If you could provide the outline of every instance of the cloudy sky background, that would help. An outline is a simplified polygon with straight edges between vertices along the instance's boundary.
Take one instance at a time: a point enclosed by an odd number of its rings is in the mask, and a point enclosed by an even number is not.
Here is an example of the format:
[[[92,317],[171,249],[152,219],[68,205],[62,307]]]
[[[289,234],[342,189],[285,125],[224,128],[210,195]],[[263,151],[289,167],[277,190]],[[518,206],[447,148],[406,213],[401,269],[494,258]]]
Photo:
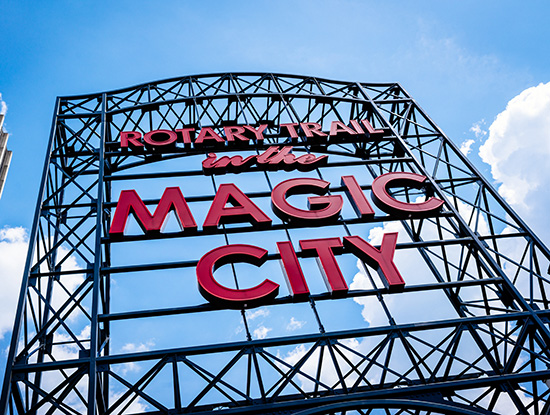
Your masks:
[[[211,1],[174,1],[152,2],[135,0],[111,2],[103,1],[0,2],[0,111],[7,114],[4,127],[11,134],[7,147],[15,153],[0,206],[0,377],[3,370],[20,280],[51,121],[55,97],[108,90],[180,75],[235,71],[259,71],[304,74],[330,78],[371,82],[400,82],[450,138],[454,140],[545,242],[550,243],[548,214],[550,169],[550,46],[547,20],[550,6],[542,1],[531,1],[527,5],[509,1],[386,2],[362,1],[249,1],[233,2]],[[264,336],[270,329],[261,325],[256,328],[258,337]],[[140,351],[147,343],[127,346]],[[288,323],[299,327],[300,319]]]

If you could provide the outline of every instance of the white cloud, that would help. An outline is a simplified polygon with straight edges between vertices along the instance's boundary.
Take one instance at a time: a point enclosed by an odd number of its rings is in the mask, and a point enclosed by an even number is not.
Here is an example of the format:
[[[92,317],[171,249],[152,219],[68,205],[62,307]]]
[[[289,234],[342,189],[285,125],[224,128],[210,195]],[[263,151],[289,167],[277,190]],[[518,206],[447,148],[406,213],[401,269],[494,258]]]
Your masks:
[[[60,280],[64,287],[64,289],[59,285],[54,285],[51,303],[54,310],[56,310],[62,306],[68,299],[71,294],[84,282],[84,274],[69,274],[63,276]],[[75,256],[71,255],[63,262],[61,267],[62,271],[77,270],[81,270],[82,268],[77,262]],[[74,312],[70,314],[65,318],[66,322],[75,322],[84,314],[77,308]],[[68,251],[64,246],[60,246],[58,250],[58,258],[63,258],[67,255]],[[43,271],[46,271],[45,263],[41,265]],[[82,307],[87,308],[85,304]]]
[[[302,357],[306,354],[307,350],[304,344],[299,344],[299,345],[287,353],[287,355],[282,359],[288,364],[293,366],[297,364]]]
[[[16,227],[12,228],[6,227],[0,230],[0,279],[2,288],[0,291],[0,338],[3,338],[6,333],[12,329],[19,293],[24,266],[27,253],[28,238],[27,231],[21,227]]]
[[[23,272],[27,255],[28,243],[28,231],[22,227],[4,227],[0,232],[0,283],[2,287],[0,291],[0,339],[4,337],[13,327],[14,316],[15,316]],[[84,276],[80,274],[65,275],[61,282],[65,288],[55,285],[51,304],[54,310],[60,307],[84,280]],[[81,269],[74,256],[70,256],[63,263],[62,270],[77,270]],[[65,323],[69,325],[77,321],[82,312],[78,308],[65,318]],[[58,258],[64,258],[68,252],[66,248],[60,247],[58,253]],[[71,329],[75,332],[83,329],[83,325],[79,324]],[[31,297],[36,300],[36,293],[31,292]]]
[[[0,92],[0,114],[6,114],[8,108],[6,102],[2,100],[2,95]]]
[[[273,329],[268,328],[263,325],[264,319],[270,315],[270,311],[266,308],[260,308],[252,310],[246,310],[246,316],[251,325],[253,320],[261,319],[255,323],[257,328],[252,331],[252,336],[256,339],[264,339],[267,335]],[[242,321],[235,330],[235,334],[239,334],[244,331],[244,325]]]
[[[452,317],[449,313],[453,313],[449,300],[443,296],[430,297],[428,292],[421,294],[422,302],[418,302],[418,298],[393,294],[384,296],[384,300],[397,323],[409,321],[413,322],[432,321]],[[430,272],[422,267],[422,261],[409,250],[397,250],[394,261],[401,272],[407,284],[414,284],[421,283],[424,278],[432,278]],[[370,326],[388,325],[387,318],[381,309],[377,298],[373,296],[353,299],[363,307],[362,316]],[[460,350],[455,354],[463,363],[457,362],[453,364],[454,370],[460,371],[465,362],[477,360],[479,356],[479,350],[471,339],[462,338]],[[399,232],[400,236],[399,242],[405,242],[404,232],[399,222],[391,222],[372,229],[369,235],[369,242],[374,245],[379,245],[385,232]],[[367,276],[360,261],[358,261],[359,272],[355,276],[349,289],[365,289],[374,288]],[[495,410],[499,413],[512,413],[516,408],[515,404],[505,394],[501,394],[496,402]],[[434,330],[427,332],[418,332],[414,334],[431,344],[436,344],[442,339],[442,331]],[[400,373],[410,365],[406,354],[399,355],[395,350],[392,369]],[[370,351],[373,346],[368,337],[355,344],[353,348],[363,353]],[[463,301],[479,300],[480,296],[479,291],[461,290],[461,297]],[[479,390],[461,391],[458,396],[464,397],[465,401],[479,399]],[[488,223],[481,217],[476,226],[475,230],[482,235],[490,231]],[[458,208],[460,215],[467,219],[471,216],[472,208],[464,203],[459,203]],[[532,401],[524,391],[518,391],[518,396],[525,405]],[[507,245],[501,246],[501,251],[510,252],[514,249],[522,249],[511,242]],[[423,234],[425,239],[438,239],[436,234],[430,229]],[[504,333],[509,329],[504,323],[497,323],[493,328]],[[450,252],[446,260],[449,264],[458,262],[457,257]],[[480,360],[474,365],[479,368],[488,369],[488,362]],[[487,333],[480,332],[480,336],[488,343],[493,340]],[[306,352],[302,350],[297,349],[291,357],[295,359]],[[482,407],[488,406],[490,395],[478,404]],[[489,300],[497,298],[493,292],[489,291],[486,294]],[[524,362],[529,355],[523,351],[519,362]],[[368,377],[373,383],[377,382],[376,372]],[[506,354],[503,343],[498,348],[498,353]],[[517,335],[509,335],[509,341],[517,341]],[[471,263],[465,271],[475,273]],[[510,230],[505,229],[502,233],[506,233]],[[476,312],[471,307],[470,312]],[[379,281],[374,281],[377,286]],[[436,351],[435,356],[440,356]]]
[[[72,339],[68,334],[56,333],[54,336],[54,343],[68,343],[54,346],[54,353],[56,360],[65,360],[78,358],[79,348],[76,344],[71,343]],[[147,406],[143,400],[139,397],[133,400],[129,407],[122,411],[124,407],[134,395],[132,395],[112,413],[117,414],[128,414],[144,412],[147,410]],[[64,381],[64,376],[58,371],[49,371],[44,374],[42,388],[47,391],[52,390]],[[71,392],[63,402],[80,413],[85,413],[86,409],[84,405],[75,393]],[[121,351],[128,352],[133,352],[148,351],[154,344],[153,340],[148,342],[139,344],[129,343],[123,346]],[[121,373],[124,377],[128,372],[138,372],[141,368],[138,364],[132,362],[122,365]],[[81,395],[86,396],[88,386],[87,377],[83,377],[76,386]],[[81,340],[89,340],[91,327],[87,324],[77,336]],[[119,399],[126,390],[121,391],[111,391],[110,396],[110,402],[112,403]],[[118,384],[114,388],[119,389]]]
[[[269,316],[270,312],[267,308],[260,308],[253,311],[251,311],[247,310],[246,315],[249,320],[253,320],[259,317],[265,317]]]
[[[550,188],[548,184],[550,177],[550,169],[547,168],[550,155],[550,83],[542,84],[525,90],[508,102],[506,109],[498,115],[489,128],[489,136],[486,142],[479,148],[479,154],[483,161],[490,165],[492,176],[500,184],[498,191],[543,238],[550,241],[550,222],[547,212],[547,204],[550,200]]]
[[[121,352],[126,353],[145,352],[150,350],[155,345],[155,341],[150,340],[145,343],[138,343],[140,344],[132,343],[128,343],[122,346]],[[129,362],[121,365],[119,371],[124,376],[131,372],[135,372],[139,371],[142,367],[137,363],[133,362]]]
[[[458,316],[447,297],[441,290],[418,293],[384,295],[384,301],[394,320],[399,324],[454,318]],[[394,263],[408,286],[430,283],[435,283],[436,279],[417,249],[397,249],[394,256]],[[388,318],[376,296],[354,297],[354,301],[363,307],[362,314],[363,318],[371,326],[383,326],[389,323]],[[369,243],[376,246],[381,244],[384,234],[394,232],[398,233],[398,244],[410,242],[408,235],[399,221],[385,223],[370,230],[368,238]],[[374,286],[361,261],[357,261],[358,272],[350,285],[350,289],[355,290],[378,288],[383,288],[382,283],[376,272],[369,271],[373,278]],[[462,253],[459,248],[446,247],[446,264],[455,264],[457,268],[450,267],[450,275],[457,275]],[[426,221],[423,226],[422,235],[423,240],[440,240],[436,225]],[[470,225],[472,229],[481,235],[489,234],[489,225],[483,217],[479,217],[475,222]],[[473,207],[458,201],[458,212],[468,223]],[[465,271],[475,274],[477,273],[471,262]],[[430,260],[437,266],[444,266],[433,255]],[[443,238],[454,238],[450,233],[443,231]],[[467,293],[462,292],[463,299],[467,299]],[[480,293],[471,291],[474,296]],[[439,311],[434,315],[434,309]]]
[[[472,139],[468,139],[463,142],[460,147],[460,151],[466,156],[471,152],[471,148],[472,146],[475,142],[476,141]]]
[[[426,321],[456,317],[456,313],[452,309],[446,297],[439,292],[427,292],[420,295],[414,294],[393,294],[384,296],[385,304],[398,324],[402,323]],[[432,274],[417,251],[412,249],[396,250],[394,260],[396,265],[407,285],[412,285],[435,282]],[[355,302],[362,306],[362,316],[369,326],[384,326],[389,324],[388,317],[376,296],[354,297]],[[386,223],[370,230],[368,241],[373,245],[380,245],[384,234],[392,232],[398,232],[398,243],[409,242],[410,240],[400,222],[395,221]],[[361,261],[356,261],[359,271],[354,277],[349,289],[355,290],[375,288]],[[423,237],[427,239],[438,239],[436,230],[425,227]],[[377,273],[369,269],[375,285],[379,288],[384,287]],[[437,315],[432,314],[434,309],[438,309]],[[429,301],[430,307],[424,307]]]
[[[244,331],[244,325],[241,321],[237,327],[236,327],[235,331],[235,335],[237,335]]]
[[[117,415],[141,413],[146,412],[149,408],[142,399],[138,397],[132,401],[128,407],[123,411],[120,410],[120,408],[124,408],[131,398],[136,395],[132,395],[125,400],[124,399],[124,403],[119,406],[113,413]],[[120,399],[124,392],[120,392],[118,393],[111,393],[109,401],[112,403]]]
[[[297,330],[303,327],[306,323],[305,321],[301,321],[297,320],[293,317],[291,317],[290,321],[286,328],[288,331],[292,331]]]
[[[330,353],[326,349],[327,345],[316,348],[301,366],[300,371],[302,374],[297,375],[303,389],[307,391],[312,391],[315,385],[311,378],[316,378],[321,356],[321,347],[325,348],[321,363],[322,369],[319,379],[321,383],[330,387],[339,387],[339,376]],[[294,366],[305,356],[312,344],[307,345],[299,344],[294,348],[287,352],[282,358],[288,365]],[[339,346],[332,347],[338,347],[340,352],[347,358],[342,359],[339,353],[336,354],[338,362],[344,373],[348,373],[350,367],[348,362],[355,364],[359,363],[360,358],[358,354],[354,353],[343,347]],[[367,339],[360,343],[357,339],[343,339],[338,343],[350,349],[359,351],[370,341]],[[354,383],[358,378],[357,373],[353,371],[346,377],[345,381],[348,386]],[[288,371],[287,367],[280,365],[281,370]],[[378,371],[375,367],[371,372]]]
[[[484,119],[480,121],[475,123],[474,123],[470,129],[471,130],[469,131],[474,133],[475,137],[479,139],[484,137],[487,135],[487,131],[484,129],[486,123]]]
[[[449,299],[439,290],[433,293],[427,292],[383,295],[384,301],[397,323],[435,321],[458,316]],[[415,249],[396,250],[395,262],[408,285],[434,282],[434,277]],[[465,335],[461,340],[461,345],[457,351],[450,370],[454,373],[460,373],[466,368],[469,362],[474,362],[475,368],[470,372],[489,370],[491,365],[485,360],[478,360],[481,353],[472,337]],[[436,345],[451,333],[451,329],[440,329],[436,330],[413,332],[408,339],[420,354],[431,352],[432,355],[427,364],[434,364],[434,360],[443,358],[441,351],[433,351],[426,345],[415,339],[420,339],[429,344]],[[388,319],[376,295],[353,299],[362,306],[362,316],[370,326],[388,326]],[[351,364],[358,364],[360,357],[348,349],[356,351],[360,354],[367,355],[379,345],[380,337],[367,337],[360,339],[348,339],[340,342],[350,349],[339,348]],[[298,378],[305,391],[312,391],[315,385],[309,377],[316,378],[321,356],[320,349],[316,349],[301,366]],[[408,242],[409,238],[399,222],[389,222],[371,229],[367,240],[374,245],[379,245],[385,233],[392,232],[399,232],[399,242]],[[394,372],[401,373],[412,370],[411,360],[403,347],[398,340],[394,345],[389,366]],[[349,289],[368,289],[381,285],[377,274],[372,272],[373,280],[368,277],[362,264],[358,261],[358,271]],[[321,383],[338,388],[339,376],[325,350],[322,363]],[[282,359],[289,365],[296,365],[308,352],[311,345],[300,344],[283,354]],[[501,395],[495,403],[499,413],[510,413],[515,404],[507,401],[507,396]],[[381,368],[375,365],[365,375],[368,381],[374,384],[379,383],[382,372]],[[461,290],[461,296],[464,301],[478,300],[481,294],[478,290]],[[423,237],[428,240],[439,238],[435,228],[426,223]],[[481,393],[477,390],[460,392],[464,399],[477,400]],[[475,229],[481,234],[489,232],[488,223],[481,217]],[[447,261],[458,265],[460,253],[449,248]],[[469,218],[473,208],[460,202],[458,208],[462,216]],[[338,356],[337,358],[343,373],[348,373],[349,363]],[[357,379],[357,375],[351,372],[345,380],[348,385],[353,384]],[[508,330],[504,323],[497,323],[493,329],[504,332]],[[491,337],[484,332],[480,332],[480,336],[489,344]],[[476,266],[471,264],[466,268],[466,272],[476,273]],[[529,402],[528,396],[520,391],[518,395],[522,401]],[[506,354],[503,343],[498,348],[499,353]],[[496,299],[495,293],[487,292],[489,299]],[[484,314],[475,308],[469,308],[471,312]],[[516,342],[517,336],[511,335],[508,340]],[[408,375],[413,378],[416,374],[412,372]],[[426,375],[424,367],[418,367]],[[445,348],[448,343],[444,343],[440,350]],[[378,359],[382,361],[385,351]],[[480,405],[488,405],[484,400]],[[289,369],[281,366],[284,371]]]
[[[266,327],[262,325],[253,331],[253,337],[256,339],[265,339],[267,335],[273,329],[269,328]]]
[[[126,353],[145,352],[151,350],[151,348],[155,345],[155,341],[150,340],[145,343],[141,343],[137,344],[133,343],[128,343],[122,346],[121,351]]]
[[[73,342],[73,338],[67,334],[59,331],[54,334],[52,353],[57,361],[74,359],[78,358],[80,348]],[[60,371],[49,371],[43,372],[42,377],[41,388],[45,391],[50,392],[67,379]],[[64,404],[70,407],[74,410],[80,413],[86,413],[86,408],[74,390],[68,394],[64,400]],[[88,384],[86,375],[77,382],[75,388],[81,395],[86,396]],[[81,333],[76,333],[76,337],[80,340],[85,340],[89,339],[90,333],[90,324],[82,328]],[[39,413],[46,413],[46,410],[51,409],[46,404]],[[51,361],[47,354],[44,360]]]

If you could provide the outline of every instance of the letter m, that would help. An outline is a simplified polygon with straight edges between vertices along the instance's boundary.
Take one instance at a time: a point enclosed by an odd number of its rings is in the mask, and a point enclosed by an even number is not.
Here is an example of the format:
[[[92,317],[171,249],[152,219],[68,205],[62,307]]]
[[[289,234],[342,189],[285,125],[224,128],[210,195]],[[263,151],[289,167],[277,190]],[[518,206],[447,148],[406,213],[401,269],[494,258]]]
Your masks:
[[[143,231],[147,234],[160,232],[170,211],[174,210],[178,222],[182,230],[196,230],[197,226],[181,191],[178,187],[168,187],[165,190],[153,215],[146,206],[135,190],[123,190],[120,195],[109,233],[111,237],[122,237],[127,223],[128,216],[132,213]]]

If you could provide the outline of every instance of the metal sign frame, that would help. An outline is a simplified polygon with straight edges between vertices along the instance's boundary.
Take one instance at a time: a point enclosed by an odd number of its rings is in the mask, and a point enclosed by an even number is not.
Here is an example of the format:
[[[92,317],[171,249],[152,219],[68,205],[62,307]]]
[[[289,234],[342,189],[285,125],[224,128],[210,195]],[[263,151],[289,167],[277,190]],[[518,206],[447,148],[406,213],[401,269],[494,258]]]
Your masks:
[[[57,98],[47,153],[0,402],[1,413],[18,414],[111,414],[136,412],[134,403],[140,401],[141,413],[158,414],[289,414],[500,414],[550,414],[548,380],[550,376],[548,274],[550,252],[488,182],[398,83],[374,84],[270,73],[223,73],[176,78],[98,94]],[[346,300],[373,299],[387,316],[387,324],[340,330],[328,330],[318,307],[334,299],[327,293],[312,293],[306,300],[317,325],[313,332],[253,339],[247,310],[230,310],[242,319],[244,340],[113,354],[111,343],[116,337],[115,323],[220,313],[216,305],[208,303],[112,312],[113,279],[120,275],[195,268],[199,259],[120,264],[115,247],[119,244],[146,241],[187,241],[188,233],[176,231],[154,235],[131,234],[119,242],[108,236],[119,186],[130,188],[138,181],[206,177],[199,164],[209,149],[187,148],[162,153],[125,151],[119,147],[122,131],[210,127],[219,130],[225,125],[258,125],[267,122],[266,141],[245,149],[259,154],[270,145],[292,145],[296,151],[330,155],[326,166],[312,170],[322,178],[323,169],[361,169],[372,178],[388,172],[411,172],[425,176],[434,195],[446,202],[440,215],[423,218],[398,218],[377,212],[376,224],[397,222],[408,240],[398,243],[397,252],[415,252],[433,281],[406,285],[402,295],[436,293],[443,296],[456,317],[441,317],[436,309],[429,320],[402,323],[393,316],[387,300],[394,294],[378,284],[364,263],[362,272],[371,279],[372,288],[349,290]],[[374,127],[386,130],[382,139],[319,142],[301,134],[296,140],[281,133],[280,125],[286,123],[343,121],[366,118]],[[349,228],[363,225],[365,220],[342,213],[336,222],[342,237],[351,234]],[[217,233],[227,244],[233,236],[257,231],[246,225],[222,226]],[[265,190],[245,193],[255,201],[268,196],[275,186],[269,172],[253,168],[270,186]],[[290,233],[305,226],[283,221],[271,226],[297,245]],[[277,352],[285,347],[301,348],[302,352],[293,362]],[[186,198],[190,205],[213,201],[212,192]],[[293,297],[284,293],[272,301],[273,308],[293,304]],[[396,196],[412,202],[419,194],[406,189],[396,192]],[[125,375],[127,365],[141,365],[139,374]],[[161,172],[156,166],[178,162],[180,167]],[[343,193],[344,187],[332,181],[329,193]],[[156,198],[143,198],[151,211],[160,199]],[[204,238],[209,233],[200,228],[192,238]],[[281,256],[271,251],[267,262],[277,262]],[[364,348],[353,347],[350,342],[366,340]],[[360,182],[362,191],[370,191],[371,182]],[[402,269],[403,278],[417,270]],[[217,176],[209,176],[215,190]],[[308,255],[296,253],[302,262]],[[191,392],[185,383],[197,386]]]

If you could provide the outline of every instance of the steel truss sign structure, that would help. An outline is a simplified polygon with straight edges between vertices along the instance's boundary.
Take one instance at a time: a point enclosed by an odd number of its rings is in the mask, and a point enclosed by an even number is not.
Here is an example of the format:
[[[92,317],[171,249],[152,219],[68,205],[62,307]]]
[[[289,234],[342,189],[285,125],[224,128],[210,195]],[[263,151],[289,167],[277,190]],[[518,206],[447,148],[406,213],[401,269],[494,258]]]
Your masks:
[[[549,414],[550,340],[548,301],[550,252],[399,84],[368,84],[280,74],[230,73],[177,78],[104,93],[59,98],[57,102],[1,397],[1,413],[16,414],[185,414],[532,414]]]

